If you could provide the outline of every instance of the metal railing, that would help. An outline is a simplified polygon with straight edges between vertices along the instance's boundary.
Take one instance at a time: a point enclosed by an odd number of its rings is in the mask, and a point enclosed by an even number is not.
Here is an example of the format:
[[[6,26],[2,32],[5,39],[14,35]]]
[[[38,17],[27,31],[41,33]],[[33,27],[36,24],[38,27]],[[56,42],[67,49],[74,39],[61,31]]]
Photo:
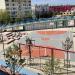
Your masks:
[[[71,17],[70,15],[69,17],[63,17],[64,18],[60,17],[60,18],[56,18],[54,17],[54,18],[49,18],[45,20],[45,19],[43,20],[43,19],[41,19],[39,21],[34,20],[34,21],[30,22],[29,21],[27,23],[19,23],[19,24],[16,23],[12,25],[11,24],[8,24],[8,25],[4,25],[0,27],[0,30],[2,28],[2,29],[9,29],[9,28],[13,28],[18,26],[25,26],[26,27],[26,26],[33,26],[33,24],[36,25],[36,23],[42,24],[42,23],[48,23],[48,22],[60,22],[60,21],[69,21],[69,20],[75,20],[75,17],[74,16]],[[62,25],[62,27],[66,27],[66,26]],[[55,28],[58,28],[59,26],[58,27],[55,27]],[[55,24],[56,25],[56,24]],[[40,25],[41,26],[41,25]],[[68,25],[67,25],[68,26]],[[54,27],[53,28],[54,28]],[[35,29],[35,28],[34,28]],[[26,29],[27,30],[27,29]],[[33,30],[33,29],[32,30]]]
[[[48,75],[59,75],[57,74],[62,75],[68,75],[73,74],[74,75],[75,73],[75,63],[74,65],[75,61],[75,57],[74,59],[75,53],[75,51],[64,50],[60,49],[47,47],[41,46],[32,45],[31,48],[31,67],[34,68],[39,69],[44,72],[45,70],[44,69],[47,64],[45,63],[47,62],[51,64],[49,64],[51,68],[50,71],[51,69],[51,73]],[[29,55],[28,50],[26,45],[24,45],[25,49],[22,50],[26,52],[24,55],[25,58],[26,56],[26,64],[30,66],[29,63],[29,57],[28,59]],[[67,58],[66,53],[68,53],[69,61],[68,59],[69,63],[67,63],[67,59],[65,58]],[[54,64],[58,62],[60,62],[60,64],[58,64],[58,66],[57,66]],[[57,72],[55,68],[58,67],[59,66],[59,68]],[[23,44],[20,45],[23,46]],[[56,61],[57,60],[59,61]]]

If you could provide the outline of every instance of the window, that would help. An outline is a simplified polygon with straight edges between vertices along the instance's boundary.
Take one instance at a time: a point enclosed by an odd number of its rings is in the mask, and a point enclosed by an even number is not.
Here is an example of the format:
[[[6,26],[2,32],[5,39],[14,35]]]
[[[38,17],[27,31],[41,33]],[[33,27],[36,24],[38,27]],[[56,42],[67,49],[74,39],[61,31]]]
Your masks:
[[[13,8],[13,10],[16,10],[16,8]]]
[[[8,10],[9,10],[9,8],[5,8]]]
[[[21,0],[24,2],[26,2],[26,0]]]
[[[61,15],[63,14],[61,13],[60,13]]]
[[[14,11],[10,14],[15,15],[16,15],[16,12]]]
[[[12,0],[13,3],[15,0]]]
[[[6,5],[7,6],[9,6],[8,2]]]
[[[27,1],[30,3],[31,3],[31,1]]]
[[[23,4],[23,6],[26,6],[26,4]]]
[[[8,2],[10,0],[4,0]]]
[[[12,6],[15,6],[15,4],[12,4]]]
[[[23,5],[24,7],[24,4]]]
[[[31,6],[31,4],[28,5]]]

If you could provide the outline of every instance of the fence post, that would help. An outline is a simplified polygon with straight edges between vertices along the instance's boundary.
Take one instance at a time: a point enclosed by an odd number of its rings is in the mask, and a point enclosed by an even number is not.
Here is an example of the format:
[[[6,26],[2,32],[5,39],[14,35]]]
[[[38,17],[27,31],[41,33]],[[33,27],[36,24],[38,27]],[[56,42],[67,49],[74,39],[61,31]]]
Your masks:
[[[51,75],[55,74],[54,73],[54,51],[52,47],[51,52]]]

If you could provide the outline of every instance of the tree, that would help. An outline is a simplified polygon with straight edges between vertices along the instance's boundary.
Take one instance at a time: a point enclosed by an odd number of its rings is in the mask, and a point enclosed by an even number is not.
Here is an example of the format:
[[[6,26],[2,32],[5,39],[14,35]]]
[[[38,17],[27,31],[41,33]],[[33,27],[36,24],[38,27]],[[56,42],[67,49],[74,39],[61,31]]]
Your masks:
[[[21,22],[21,18],[15,18],[15,22]]]
[[[51,11],[50,11],[46,14],[48,14],[48,18],[49,17],[55,16],[52,14],[55,14]]]
[[[33,12],[29,11],[27,13],[26,11],[25,18],[32,18],[32,13]]]
[[[6,24],[10,22],[10,18],[9,13],[5,10],[0,10],[0,21],[2,24]]]
[[[70,37],[67,37],[64,42],[62,42],[63,49],[65,49],[67,51],[66,54],[67,52],[66,56],[67,66],[66,64],[67,70],[67,75],[68,75],[68,68],[70,67],[69,60],[69,51],[73,46],[73,41],[74,40],[70,39]]]
[[[49,18],[53,16],[54,16],[54,12],[50,11],[44,11],[40,12],[36,11],[35,14],[36,18]]]
[[[14,75],[16,74],[16,71],[17,69],[25,64],[25,59],[22,59],[21,56],[21,51],[19,47],[15,44],[11,45],[13,46],[8,47],[5,51],[5,59],[6,63],[11,70],[11,74]]]
[[[49,59],[50,60],[46,61],[44,68],[43,68],[46,75],[53,75],[51,74],[52,68],[51,60]],[[60,64],[61,64],[59,59],[55,59],[54,57],[54,73],[61,71],[60,70]]]

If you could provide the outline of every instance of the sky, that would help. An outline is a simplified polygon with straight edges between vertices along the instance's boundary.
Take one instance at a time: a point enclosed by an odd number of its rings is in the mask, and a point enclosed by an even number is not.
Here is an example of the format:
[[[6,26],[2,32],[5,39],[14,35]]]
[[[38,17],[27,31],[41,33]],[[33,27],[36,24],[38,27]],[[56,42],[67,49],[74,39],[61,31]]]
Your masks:
[[[32,5],[37,4],[43,4],[56,5],[61,5],[68,4],[72,5],[70,4],[74,5],[75,5],[75,0],[32,0]]]

